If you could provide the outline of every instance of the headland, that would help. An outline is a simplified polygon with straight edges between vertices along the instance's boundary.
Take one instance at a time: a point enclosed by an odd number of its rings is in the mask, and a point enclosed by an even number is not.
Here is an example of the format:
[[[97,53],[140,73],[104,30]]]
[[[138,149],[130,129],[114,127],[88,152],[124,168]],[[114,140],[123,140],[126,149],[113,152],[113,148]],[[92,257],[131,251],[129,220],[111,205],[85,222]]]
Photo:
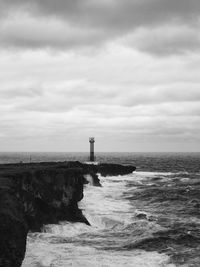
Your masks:
[[[26,250],[26,239],[29,231],[40,231],[43,225],[48,224],[55,224],[61,221],[65,220],[73,222],[81,222],[90,224],[78,207],[78,203],[83,197],[83,192],[84,184],[88,182],[86,177],[89,175],[93,181],[93,185],[97,186],[101,186],[97,175],[99,172],[102,176],[113,175],[125,175],[133,172],[136,168],[132,166],[113,164],[84,164],[77,161],[73,162],[53,162],[31,163],[7,164],[0,165],[0,255],[0,266],[9,267],[17,267],[21,266]]]

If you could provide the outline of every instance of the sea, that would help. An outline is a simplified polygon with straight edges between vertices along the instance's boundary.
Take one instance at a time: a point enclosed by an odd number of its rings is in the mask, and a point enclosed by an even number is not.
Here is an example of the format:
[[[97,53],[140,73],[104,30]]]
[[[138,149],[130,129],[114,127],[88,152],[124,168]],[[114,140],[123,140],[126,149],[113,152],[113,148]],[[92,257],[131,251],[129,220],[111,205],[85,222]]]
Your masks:
[[[137,167],[136,171],[128,175],[118,176],[99,177],[102,187],[96,187],[89,183],[84,187],[84,197],[79,203],[79,207],[92,226],[81,223],[71,223],[66,221],[53,225],[45,225],[41,232],[29,233],[27,240],[27,251],[22,267],[64,267],[68,266],[81,267],[124,267],[173,267],[177,266],[188,267],[200,267],[200,153],[96,153],[96,162],[101,162],[125,164],[130,164]],[[58,161],[78,160],[86,163],[88,159],[88,153],[27,153],[0,153],[0,163]]]

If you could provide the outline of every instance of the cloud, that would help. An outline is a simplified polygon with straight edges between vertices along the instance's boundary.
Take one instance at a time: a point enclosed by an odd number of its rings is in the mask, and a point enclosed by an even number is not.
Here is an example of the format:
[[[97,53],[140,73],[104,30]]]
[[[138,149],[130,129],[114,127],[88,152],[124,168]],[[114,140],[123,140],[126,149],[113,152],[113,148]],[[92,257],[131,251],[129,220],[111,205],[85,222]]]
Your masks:
[[[106,50],[102,49],[100,53],[95,53],[89,56],[82,53],[72,53],[67,50],[73,49],[73,45],[65,46],[66,40],[62,36],[56,45],[53,35],[60,37],[65,22],[67,34],[71,35],[71,27],[77,28],[77,26],[69,24],[66,20],[49,16],[45,19],[38,16],[34,18],[24,14],[19,21],[14,17],[4,20],[4,27],[10,31],[4,31],[4,40],[9,32],[8,46],[14,33],[22,39],[23,35],[20,31],[21,27],[30,28],[35,22],[33,37],[39,44],[41,35],[41,43],[40,48],[50,46],[51,42],[59,50],[66,49],[65,53],[49,53],[45,51],[35,49],[37,45],[32,46],[32,50],[24,50],[24,48],[31,47],[32,40],[28,45],[26,41],[21,51],[11,53],[5,50],[0,52],[1,56],[0,66],[1,70],[0,81],[0,145],[2,150],[35,150],[88,151],[88,136],[93,135],[97,138],[96,150],[107,151],[116,150],[120,151],[191,150],[199,150],[200,100],[199,82],[200,83],[199,73],[200,55],[196,53],[174,57],[153,57],[130,48],[134,40],[134,47],[141,49],[142,38],[146,44],[148,28],[140,27],[130,34],[130,41],[127,37],[125,45],[121,45],[122,40],[120,36],[118,43],[112,42]],[[170,42],[176,39],[176,35],[189,34],[191,28],[183,25],[180,29],[181,33],[175,24],[166,25],[152,27],[151,33],[156,32],[158,40],[164,27],[166,34],[166,39],[170,38],[170,32],[174,32]],[[45,22],[49,23],[47,28],[52,27],[45,35]],[[32,38],[27,28],[24,38]],[[55,20],[57,29],[62,29],[57,36],[54,27]],[[20,47],[20,39],[14,46]],[[76,30],[77,38],[78,43],[79,28]],[[155,54],[146,46],[145,50]],[[163,52],[159,55],[168,55]],[[194,38],[192,33],[189,38]],[[11,31],[15,25],[15,31]],[[95,47],[95,39],[92,43]],[[39,30],[41,24],[41,29],[42,35]],[[37,23],[36,18],[40,18]],[[86,46],[88,42],[84,40]]]
[[[41,87],[40,87],[38,83],[30,82],[12,82],[6,81],[8,82],[1,83],[0,96],[2,102],[2,99],[5,103],[7,101],[11,101],[11,102],[16,98],[29,98],[33,99],[33,98],[38,96],[41,97],[43,93],[43,91]]]
[[[7,0],[9,1],[0,0],[1,19],[0,22],[0,45],[4,47],[19,48],[44,49],[48,48],[57,50],[76,49],[81,49],[87,47],[97,48],[101,45],[114,40],[116,41],[128,35],[134,35],[132,46],[142,51],[158,55],[177,54],[198,50],[199,44],[199,37],[195,36],[195,32],[197,32],[199,22],[200,4],[198,0],[140,0],[123,0],[125,1],[115,0],[100,1],[94,0],[71,0],[67,1],[63,0],[45,0],[41,1],[37,0]],[[166,27],[169,23],[172,27]]]
[[[199,112],[199,103],[194,105],[190,103],[171,103],[169,104],[160,104],[157,106],[147,105],[129,108],[118,105],[107,105],[97,104],[93,105],[77,106],[70,110],[60,113],[42,112],[38,110],[37,112],[32,111],[26,112],[23,110],[15,110],[3,114],[0,119],[1,130],[1,134],[4,139],[1,139],[0,142],[4,140],[20,140],[24,142],[28,140],[33,144],[37,143],[36,147],[42,149],[50,147],[55,149],[55,144],[51,144],[55,139],[57,145],[64,148],[64,144],[69,140],[73,143],[75,137],[79,139],[77,144],[81,144],[81,140],[86,139],[92,132],[99,139],[103,138],[108,140],[101,141],[101,145],[106,149],[105,144],[111,143],[113,148],[117,145],[116,149],[119,149],[117,139],[123,139],[124,147],[122,150],[135,149],[133,144],[135,140],[143,141],[143,139],[151,143],[161,142],[160,147],[165,139],[164,143],[168,140],[182,142],[186,140],[192,140],[199,139],[199,133],[200,117],[191,113],[191,109]],[[41,146],[38,146],[37,140],[45,140],[49,142],[48,145],[41,144]],[[22,148],[27,149],[24,143],[22,143]],[[140,148],[146,149],[143,144]],[[75,143],[74,148],[78,149]],[[64,143],[60,146],[64,139]],[[177,109],[177,104],[180,107]]]
[[[199,24],[190,28],[188,25],[164,24],[166,25],[159,26],[152,28],[140,28],[132,34],[128,35],[124,42],[128,43],[131,46],[136,47],[140,50],[152,54],[160,56],[182,54],[193,51],[194,52],[198,52],[200,49],[200,37],[198,29],[199,29]]]
[[[171,103],[169,104],[175,103],[175,105],[185,103],[200,103],[200,98],[199,83],[185,83],[177,82],[165,84],[159,84],[146,87],[142,85],[135,86],[131,84],[127,86],[125,91],[124,86],[114,85],[106,85],[85,79],[78,80],[74,80],[49,82],[48,81],[38,82],[15,82],[1,83],[1,87],[0,94],[1,98],[0,103],[13,105],[17,110],[26,111],[52,113],[62,113],[81,108],[82,110],[85,106],[90,111],[90,107],[96,105],[103,108],[112,106],[132,108],[142,106],[142,110],[146,110],[145,106],[153,107],[151,106]],[[177,114],[177,109],[172,110]],[[159,106],[155,106],[157,110],[159,110]],[[162,108],[159,113],[162,114]],[[141,114],[145,112],[140,110]],[[16,102],[12,101],[17,98]],[[100,108],[100,113],[103,111]],[[148,110],[147,116],[149,112],[149,107]],[[108,113],[111,112],[110,108]]]
[[[109,0],[105,1],[91,0],[81,1],[83,0],[57,0],[56,2],[53,0],[42,0],[44,1],[36,0],[6,0],[8,1],[1,0],[0,3],[1,10],[6,12],[23,9],[32,14],[43,16],[50,16],[64,19],[78,25],[87,25],[91,27],[100,27],[118,29],[119,27],[123,29],[132,28],[141,25],[146,25],[174,20],[189,21],[195,21],[199,15],[200,9],[200,4],[198,0],[175,0],[177,1],[171,0],[166,1],[164,0],[124,0],[123,2],[120,0]]]
[[[11,19],[7,19],[0,24],[0,44],[5,48],[18,48],[23,49],[27,48],[36,49],[44,48],[45,49],[52,48],[56,50],[74,49],[86,46],[96,46],[100,45],[102,39],[104,39],[103,32],[97,32],[92,29],[82,29],[75,27],[69,26],[67,22],[60,21],[55,19],[46,19],[42,18],[38,21],[37,18],[30,17],[26,15],[21,15],[20,18],[17,16],[15,16]]]
[[[172,84],[168,83],[167,85],[158,85],[151,88],[151,87],[145,89],[141,88],[136,90],[133,87],[132,92],[130,92],[121,104],[123,103],[124,105],[131,106],[145,104],[145,105],[149,105],[161,103],[183,102],[196,102],[200,101],[200,97],[199,84],[191,83],[184,84],[182,83],[178,83]],[[121,95],[120,97],[118,98],[123,99]]]

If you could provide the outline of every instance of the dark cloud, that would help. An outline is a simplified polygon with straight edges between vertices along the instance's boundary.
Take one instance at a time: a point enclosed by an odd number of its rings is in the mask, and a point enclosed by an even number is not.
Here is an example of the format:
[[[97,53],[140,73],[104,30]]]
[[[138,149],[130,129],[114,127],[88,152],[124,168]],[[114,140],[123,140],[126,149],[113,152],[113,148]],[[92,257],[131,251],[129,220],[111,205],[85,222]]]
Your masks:
[[[195,39],[188,39],[189,36],[179,34],[175,39],[166,38],[162,33],[157,44],[155,40],[155,34],[151,29],[167,24],[179,25],[184,24],[191,28],[198,23],[200,11],[200,0],[144,0],[109,0],[105,1],[91,0],[56,0],[6,0],[8,1],[0,0],[0,7],[1,21],[0,26],[1,36],[0,41],[2,46],[6,47],[37,48],[43,48],[66,49],[88,46],[96,46],[114,38],[120,38],[142,27],[148,30],[147,37],[142,39],[135,44],[136,48],[155,54],[162,55],[183,52],[190,50],[196,50],[199,46],[199,40]],[[23,16],[23,12],[27,16],[25,20]]]
[[[80,26],[86,25],[98,27],[114,28],[117,32],[120,28],[125,29],[143,25],[147,25],[160,22],[168,22],[171,20],[179,20],[184,21],[188,20],[195,21],[199,15],[200,9],[200,2],[197,0],[142,0],[141,1],[135,0],[108,0],[106,1],[90,0],[81,1],[83,0],[41,0],[6,0],[8,1],[1,0],[0,2],[1,10],[17,9],[26,8],[28,12],[45,16],[47,15],[64,19]]]
[[[191,51],[196,52],[194,51],[199,51],[200,47],[200,35],[198,34],[198,30],[199,26],[191,28],[186,25],[174,25],[166,24],[159,27],[151,28],[144,28],[140,29],[131,35],[128,36],[126,40],[130,45],[136,47],[141,50],[147,52],[157,55],[179,54],[186,53]]]

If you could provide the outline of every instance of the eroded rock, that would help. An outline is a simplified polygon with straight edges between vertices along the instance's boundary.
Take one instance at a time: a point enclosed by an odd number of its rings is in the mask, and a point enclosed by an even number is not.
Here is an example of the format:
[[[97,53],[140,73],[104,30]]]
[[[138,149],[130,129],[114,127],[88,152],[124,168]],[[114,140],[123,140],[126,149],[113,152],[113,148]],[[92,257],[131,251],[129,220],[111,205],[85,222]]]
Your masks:
[[[83,187],[86,182],[85,175],[90,175],[93,181],[93,185],[100,186],[100,182],[97,173],[99,173],[104,176],[111,175],[127,174],[135,170],[135,167],[129,166],[124,166],[113,164],[105,164],[93,165],[83,164],[79,162],[52,162],[48,163],[14,164],[8,164],[0,165],[0,266],[7,267],[16,267],[21,266],[25,253],[26,245],[26,239],[28,231],[39,231],[44,224],[52,224],[64,220],[75,222],[82,222],[90,225],[78,207],[78,203],[83,197]]]

